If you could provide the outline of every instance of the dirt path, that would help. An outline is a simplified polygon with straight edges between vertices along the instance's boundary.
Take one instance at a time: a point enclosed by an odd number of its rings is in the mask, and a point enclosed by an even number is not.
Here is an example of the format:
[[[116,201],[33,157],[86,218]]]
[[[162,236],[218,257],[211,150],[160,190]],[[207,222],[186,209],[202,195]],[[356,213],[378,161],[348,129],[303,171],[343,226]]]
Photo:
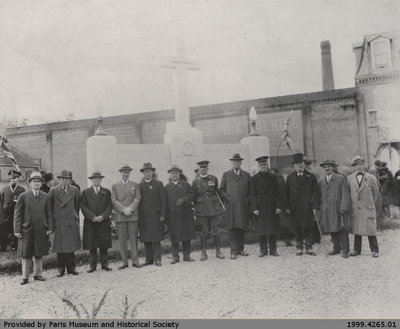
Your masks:
[[[1,318],[191,318],[398,318],[398,309],[400,302],[400,230],[381,232],[378,237],[381,253],[378,259],[371,258],[367,239],[363,237],[363,255],[343,260],[340,256],[325,256],[330,247],[329,237],[324,237],[323,246],[316,246],[317,256],[294,256],[295,248],[278,245],[278,251],[282,257],[257,258],[258,245],[251,245],[246,247],[250,253],[250,257],[241,257],[234,261],[228,258],[229,250],[224,248],[225,260],[216,260],[212,250],[208,251],[209,259],[205,262],[199,262],[200,252],[192,253],[197,262],[170,265],[168,257],[163,257],[163,267],[150,266],[140,269],[131,268],[121,271],[116,270],[119,264],[112,263],[113,272],[96,271],[92,274],[86,273],[87,266],[78,268],[80,276],[57,278],[55,269],[44,272],[47,282],[32,282],[20,287],[21,276],[0,276]]]

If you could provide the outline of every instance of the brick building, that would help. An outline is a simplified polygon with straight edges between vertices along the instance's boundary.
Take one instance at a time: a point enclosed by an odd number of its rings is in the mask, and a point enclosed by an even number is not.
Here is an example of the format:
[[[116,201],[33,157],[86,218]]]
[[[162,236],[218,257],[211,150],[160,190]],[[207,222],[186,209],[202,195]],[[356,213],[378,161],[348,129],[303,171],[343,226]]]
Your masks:
[[[348,163],[353,155],[360,154],[368,159],[370,165],[376,157],[382,157],[389,162],[389,167],[393,170],[399,168],[400,136],[400,87],[400,31],[365,35],[363,41],[353,45],[356,62],[355,87],[343,89],[334,89],[334,85],[330,46],[328,40],[321,43],[322,82],[323,90],[317,92],[194,107],[190,108],[190,117],[192,125],[203,131],[205,143],[235,143],[248,134],[248,111],[253,105],[258,113],[257,132],[270,138],[271,157],[275,155],[284,123],[292,109],[293,119],[289,128],[289,133],[296,142],[298,150],[311,157],[316,165],[326,158],[333,158],[339,163]],[[34,158],[40,158],[42,169],[56,173],[65,168],[70,169],[79,185],[86,185],[86,140],[95,133],[97,126],[97,118],[90,119],[8,128],[7,135],[11,145]],[[108,117],[104,118],[104,131],[108,134],[116,137],[118,143],[161,144],[166,130],[166,123],[174,120],[174,110],[159,111]],[[281,149],[277,162],[287,173],[291,165],[291,155],[287,149]]]

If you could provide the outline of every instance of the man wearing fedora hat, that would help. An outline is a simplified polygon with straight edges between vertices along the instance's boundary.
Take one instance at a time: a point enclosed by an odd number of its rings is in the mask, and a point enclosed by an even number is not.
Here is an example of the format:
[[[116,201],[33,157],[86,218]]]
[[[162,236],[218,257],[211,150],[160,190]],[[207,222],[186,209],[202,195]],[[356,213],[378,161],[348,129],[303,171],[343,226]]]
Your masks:
[[[112,247],[111,230],[110,215],[112,210],[111,195],[111,191],[101,186],[101,182],[104,177],[98,169],[88,178],[92,181],[92,186],[82,191],[81,210],[84,216],[83,239],[83,250],[90,250],[90,268],[87,273],[91,273],[95,271],[97,266],[97,248],[100,248],[101,269],[108,271],[112,271],[108,264],[108,254],[107,249]]]
[[[208,174],[208,167],[209,161],[205,160],[196,163],[199,167],[198,175],[197,175],[192,184],[192,188],[194,195],[195,213],[196,217],[202,228],[201,235],[201,246],[202,252],[200,260],[204,262],[207,258],[206,247],[208,233],[211,231],[216,249],[216,258],[223,259],[225,258],[220,250],[220,234],[218,226],[218,223],[224,211],[222,202],[218,192],[218,179],[214,176]]]
[[[79,217],[81,195],[76,187],[70,185],[70,181],[71,175],[69,170],[63,170],[57,177],[59,180],[59,185],[53,188],[49,191],[50,215],[50,219],[49,223],[50,229],[54,233],[54,237],[52,245],[52,251],[57,253],[58,278],[64,276],[66,267],[68,274],[79,275],[76,269],[74,252],[81,248]]]
[[[321,205],[320,209],[321,227],[322,232],[331,234],[331,240],[333,244],[333,248],[327,255],[333,255],[342,253],[343,258],[349,258],[349,240],[348,238],[349,222],[347,214],[350,200],[349,190],[347,184],[346,178],[342,175],[335,173],[334,170],[337,166],[336,161],[327,159],[319,165],[325,170],[325,177],[319,180],[319,186],[321,193]]]
[[[138,229],[139,211],[138,209],[141,198],[141,192],[138,184],[129,179],[132,169],[129,165],[124,165],[119,170],[122,180],[112,185],[111,192],[111,198],[115,213],[115,219],[118,235],[120,252],[122,260],[122,264],[118,269],[122,270],[128,267],[128,256],[127,241],[130,240],[131,258],[133,267],[141,268],[138,259],[138,239],[137,241]]]
[[[358,155],[352,159],[352,166],[355,167],[355,172],[347,177],[347,182],[350,189],[351,205],[350,228],[350,232],[354,234],[354,251],[350,253],[350,256],[357,256],[361,254],[362,240],[362,236],[368,236],[370,248],[373,257],[379,257],[379,251],[378,242],[376,236],[377,232],[376,209],[376,205],[379,200],[379,183],[375,176],[366,172],[364,166],[365,160]]]
[[[182,170],[177,165],[173,165],[168,171],[170,178],[170,182],[165,186],[167,202],[167,216],[166,220],[168,225],[171,240],[172,252],[172,257],[171,264],[179,263],[179,243],[182,242],[183,256],[183,260],[190,262],[194,260],[190,257],[191,249],[191,240],[194,236],[193,213],[191,206],[193,199],[193,195],[191,191],[191,185],[181,178]]]
[[[33,172],[28,180],[32,189],[21,194],[15,207],[14,226],[15,236],[19,239],[17,255],[22,258],[22,272],[23,278],[21,285],[27,284],[32,264],[32,256],[34,259],[34,280],[41,281],[45,281],[42,275],[43,269],[43,256],[48,254],[48,237],[51,233],[49,226],[49,220],[50,214],[48,200],[48,195],[44,192],[40,190],[43,180],[40,172]]]
[[[224,198],[227,202],[225,213],[226,227],[229,231],[230,235],[231,253],[231,259],[236,259],[237,255],[248,256],[248,253],[244,251],[244,241],[245,231],[248,229],[250,212],[249,203],[249,190],[250,174],[242,169],[241,166],[243,159],[238,152],[232,156],[230,160],[232,164],[232,169],[223,173],[221,181],[220,190],[224,192]]]
[[[258,163],[259,169],[258,173],[251,177],[250,182],[250,209],[255,218],[255,231],[259,238],[260,252],[258,257],[265,257],[268,253],[268,246],[270,255],[275,256],[280,256],[277,252],[277,245],[276,236],[280,233],[279,216],[282,207],[280,203],[279,188],[277,177],[269,171],[268,160],[269,156],[261,156],[255,159]]]
[[[161,242],[164,238],[164,223],[167,213],[167,202],[165,189],[162,182],[154,178],[155,169],[151,163],[144,163],[142,169],[140,169],[144,176],[143,180],[139,184],[142,199],[139,208],[139,217],[140,237],[145,246],[146,258],[144,265],[150,265],[154,263],[157,266],[161,266]]]
[[[14,234],[14,228],[13,224],[14,220],[14,212],[15,208],[19,195],[25,192],[25,188],[19,185],[18,183],[21,173],[15,170],[10,170],[8,174],[10,181],[10,185],[5,186],[2,192],[3,203],[4,205],[5,227],[6,234],[10,237],[10,242],[11,250],[16,250],[18,244],[18,240]]]
[[[288,175],[286,182],[286,213],[291,216],[292,223],[295,231],[296,241],[296,255],[301,256],[305,244],[306,254],[311,255],[315,255],[315,253],[312,249],[313,241],[313,229],[314,225],[313,214],[319,209],[320,195],[318,184],[316,176],[305,169],[305,163],[302,153],[297,153],[293,155],[293,162],[295,169],[295,171]]]

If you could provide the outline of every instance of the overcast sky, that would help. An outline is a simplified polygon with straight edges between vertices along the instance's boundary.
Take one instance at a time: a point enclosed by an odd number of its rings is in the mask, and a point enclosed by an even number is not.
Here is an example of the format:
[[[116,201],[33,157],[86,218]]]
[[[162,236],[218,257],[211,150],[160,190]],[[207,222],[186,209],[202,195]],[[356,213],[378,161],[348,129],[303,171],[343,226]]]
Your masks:
[[[174,108],[176,101],[173,70],[159,68],[158,56],[175,55],[175,39],[180,38],[186,39],[187,55],[201,60],[201,70],[188,72],[189,105],[200,105],[317,91],[321,91],[320,41],[331,40],[335,88],[354,87],[355,62],[351,43],[362,41],[363,35],[400,29],[400,0],[303,0],[209,0],[139,0],[0,0],[0,117],[27,119],[30,124],[65,119],[68,113],[73,113],[76,119],[94,117],[100,114],[106,116]]]

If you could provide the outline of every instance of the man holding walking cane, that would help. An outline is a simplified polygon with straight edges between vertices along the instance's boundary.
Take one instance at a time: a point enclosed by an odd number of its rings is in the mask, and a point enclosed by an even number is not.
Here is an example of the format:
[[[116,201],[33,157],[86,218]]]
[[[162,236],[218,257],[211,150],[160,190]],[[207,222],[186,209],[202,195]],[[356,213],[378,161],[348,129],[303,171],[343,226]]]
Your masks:
[[[296,238],[296,255],[301,256],[303,252],[304,245],[308,255],[315,255],[315,253],[312,249],[313,239],[313,230],[314,224],[313,215],[313,211],[318,210],[320,197],[317,179],[315,175],[305,170],[305,165],[302,153],[297,153],[293,155],[293,163],[296,170],[289,175],[288,175],[286,183],[286,213],[291,216]]]

